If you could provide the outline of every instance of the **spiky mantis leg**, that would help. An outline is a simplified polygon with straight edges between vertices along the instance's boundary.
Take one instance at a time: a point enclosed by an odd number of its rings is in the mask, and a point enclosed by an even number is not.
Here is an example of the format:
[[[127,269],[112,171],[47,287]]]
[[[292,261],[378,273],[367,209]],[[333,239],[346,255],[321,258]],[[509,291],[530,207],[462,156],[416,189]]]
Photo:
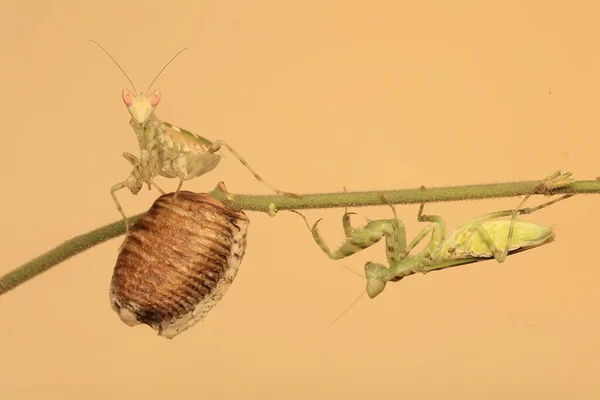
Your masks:
[[[355,234],[357,229],[352,227],[351,225],[350,218],[351,215],[355,215],[358,213],[352,212],[347,212],[347,208],[343,215],[342,220],[342,224],[345,235],[348,238],[354,235]]]
[[[405,226],[398,218],[394,206],[388,203],[382,195],[382,199],[392,208],[394,219],[385,220],[369,221],[367,225],[362,228],[355,229],[351,226],[349,216],[356,213],[351,213],[346,210],[342,218],[342,222],[347,239],[336,252],[331,252],[319,234],[317,226],[320,220],[316,221],[312,228],[310,226],[305,216],[296,210],[289,210],[300,215],[304,220],[315,241],[324,252],[332,259],[336,260],[344,258],[371,246],[380,241],[382,237],[386,237],[386,254],[389,265],[394,265],[400,262],[403,255],[403,251],[406,246],[406,241]],[[383,267],[386,273],[389,272],[387,268]]]
[[[392,255],[402,251],[406,245],[406,240],[404,224],[398,218],[383,220],[369,221],[364,227],[355,229],[350,226],[348,215],[351,213],[345,213],[343,219],[344,230],[346,234],[347,238],[337,251],[332,252],[322,238],[318,230],[317,226],[320,220],[316,221],[310,230],[315,241],[323,251],[327,254],[329,258],[336,260],[344,258],[356,253],[369,247],[380,241],[384,236],[386,240],[386,247],[388,255]],[[394,260],[388,258],[388,262]]]
[[[221,140],[216,140],[208,150],[209,153],[215,153],[223,147],[227,148],[238,160],[242,165],[252,173],[257,180],[272,190],[279,195],[282,195],[294,197],[302,197],[299,195],[294,193],[282,191],[273,186],[266,181],[253,169],[251,167],[243,157],[238,153],[227,143]],[[180,188],[182,183],[180,182]]]
[[[135,168],[141,168],[142,163],[139,158],[132,154],[128,152],[124,152],[123,157],[131,163],[134,167]],[[150,180],[153,186],[156,187],[159,192],[163,195],[165,194],[165,191],[160,188],[158,184],[157,185],[155,181],[153,178]],[[140,175],[140,180],[141,178],[141,173]],[[135,194],[138,192],[134,193]]]
[[[355,215],[358,213],[352,212],[348,212],[348,208],[346,206],[344,209],[344,213],[342,219],[342,224],[345,235],[348,238],[352,236],[356,231],[356,229],[351,226],[350,217],[350,215]],[[344,192],[348,192],[345,186],[343,188]],[[395,209],[393,209],[394,213],[395,215]]]
[[[407,245],[406,244],[404,225],[402,225],[404,240],[404,246],[400,247],[386,247],[386,255],[389,267],[369,261],[364,266],[366,281],[367,279],[366,290],[369,297],[373,298],[383,291],[388,281],[397,281],[408,275],[413,274],[412,266],[414,257],[408,256],[411,252],[430,232],[432,236],[429,247],[434,243],[444,238],[446,225],[444,220],[440,217],[436,216],[426,216],[431,224],[425,228]],[[421,222],[425,220],[421,213],[425,204],[421,204],[417,219]]]

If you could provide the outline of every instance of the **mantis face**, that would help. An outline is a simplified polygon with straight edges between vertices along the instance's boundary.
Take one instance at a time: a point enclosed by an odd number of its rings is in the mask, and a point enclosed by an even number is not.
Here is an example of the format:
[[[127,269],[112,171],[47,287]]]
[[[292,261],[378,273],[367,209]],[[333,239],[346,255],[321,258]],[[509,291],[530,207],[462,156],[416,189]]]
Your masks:
[[[138,94],[134,94],[124,87],[122,94],[122,98],[127,107],[129,112],[133,119],[143,126],[148,119],[152,114],[154,110],[160,101],[161,97],[160,90],[158,89],[154,90],[150,95],[145,95],[142,91]]]
[[[381,293],[384,289],[386,284],[389,279],[389,270],[383,265],[370,262],[365,263],[365,273],[367,280],[367,284],[366,291],[368,295],[371,299],[375,297]]]

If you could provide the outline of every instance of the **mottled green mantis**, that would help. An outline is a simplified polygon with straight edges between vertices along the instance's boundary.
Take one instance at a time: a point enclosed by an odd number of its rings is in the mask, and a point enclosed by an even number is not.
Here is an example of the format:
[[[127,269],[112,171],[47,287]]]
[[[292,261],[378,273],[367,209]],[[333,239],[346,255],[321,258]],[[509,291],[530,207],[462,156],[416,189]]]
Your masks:
[[[538,225],[530,222],[516,219],[518,214],[528,214],[573,196],[568,194],[531,208],[521,208],[530,195],[526,196],[516,209],[489,213],[473,219],[464,224],[446,236],[446,223],[441,216],[423,214],[424,204],[421,204],[418,214],[418,221],[431,223],[407,245],[405,226],[398,218],[394,207],[390,204],[394,215],[393,219],[369,221],[363,228],[353,228],[350,223],[350,216],[355,213],[344,212],[342,223],[346,239],[337,251],[331,252],[318,231],[319,220],[311,227],[307,224],[316,243],[330,258],[336,260],[348,257],[375,244],[385,237],[386,245],[386,254],[389,267],[371,262],[365,263],[365,273],[367,281],[366,292],[370,298],[374,298],[383,291],[387,282],[396,282],[407,276],[486,260],[494,258],[500,263],[504,262],[508,255],[538,247],[551,242],[555,236],[552,228]],[[562,187],[571,183],[570,174],[552,174],[541,183],[551,187]],[[415,255],[410,255],[411,251],[430,234],[430,240],[422,251]],[[497,220],[508,216],[512,216],[511,220]]]
[[[295,194],[281,191],[268,183],[257,173],[248,164],[230,145],[221,140],[212,142],[205,138],[160,120],[154,112],[161,99],[161,94],[159,89],[149,92],[156,80],[165,69],[184,49],[175,54],[156,76],[146,92],[137,92],[131,80],[114,58],[98,43],[92,40],[107,54],[123,73],[133,88],[133,93],[126,88],[123,89],[122,98],[131,116],[130,123],[137,137],[140,149],[140,158],[128,152],[123,152],[123,157],[133,165],[133,170],[126,180],[113,186],[110,191],[117,208],[124,220],[127,235],[129,231],[128,220],[115,194],[119,189],[128,188],[135,196],[145,183],[150,191],[153,185],[164,195],[164,191],[154,182],[154,177],[161,176],[167,178],[179,178],[179,183],[174,196],[180,191],[184,181],[203,175],[214,169],[220,161],[220,155],[216,153],[223,147],[227,148],[256,179],[279,195],[299,197]]]

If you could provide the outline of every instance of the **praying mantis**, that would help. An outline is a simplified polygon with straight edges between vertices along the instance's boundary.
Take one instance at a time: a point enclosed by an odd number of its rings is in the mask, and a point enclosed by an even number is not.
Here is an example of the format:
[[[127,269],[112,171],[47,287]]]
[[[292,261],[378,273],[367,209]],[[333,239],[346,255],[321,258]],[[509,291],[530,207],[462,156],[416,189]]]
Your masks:
[[[123,73],[132,86],[133,92],[125,87],[122,92],[122,99],[126,106],[131,118],[129,122],[137,137],[140,149],[140,158],[128,152],[123,152],[123,157],[132,164],[133,169],[127,179],[111,187],[110,192],[114,202],[123,219],[125,226],[125,235],[129,234],[129,222],[117,198],[115,193],[121,189],[128,188],[132,194],[137,195],[145,183],[150,191],[153,184],[162,195],[166,193],[153,181],[157,176],[179,179],[179,183],[174,195],[174,199],[181,189],[184,181],[206,174],[215,168],[220,160],[220,155],[216,153],[223,147],[229,150],[240,162],[247,169],[253,174],[256,179],[279,195],[301,197],[297,194],[281,191],[267,182],[228,144],[221,140],[212,141],[159,119],[154,112],[161,99],[161,93],[158,88],[151,92],[152,85],[166,68],[184,49],[175,54],[153,79],[146,92],[137,92],[133,83],[123,69],[104,47],[92,40],[96,44],[105,52]]]
[[[363,228],[352,228],[349,215],[355,214],[346,211],[341,219],[346,239],[337,251],[332,252],[321,237],[317,227],[319,220],[311,228],[303,215],[299,213],[304,219],[316,243],[332,259],[337,260],[348,257],[375,244],[385,237],[388,266],[371,262],[365,263],[366,291],[370,299],[378,296],[384,289],[387,282],[396,282],[407,276],[417,273],[425,273],[446,268],[493,259],[500,263],[504,262],[509,254],[532,249],[552,242],[556,236],[552,228],[530,222],[516,219],[518,214],[529,214],[575,195],[567,194],[531,208],[521,208],[530,195],[525,196],[516,209],[489,213],[473,219],[460,226],[446,237],[446,223],[441,216],[423,214],[424,204],[420,205],[417,221],[430,223],[407,245],[405,226],[398,218],[394,206],[390,204],[395,218],[391,219],[369,221]],[[541,184],[548,189],[567,186],[573,181],[570,177],[570,173],[561,174],[557,172],[544,179]],[[415,255],[410,255],[413,249],[430,234],[430,240],[422,251]],[[497,220],[511,215],[511,220]]]

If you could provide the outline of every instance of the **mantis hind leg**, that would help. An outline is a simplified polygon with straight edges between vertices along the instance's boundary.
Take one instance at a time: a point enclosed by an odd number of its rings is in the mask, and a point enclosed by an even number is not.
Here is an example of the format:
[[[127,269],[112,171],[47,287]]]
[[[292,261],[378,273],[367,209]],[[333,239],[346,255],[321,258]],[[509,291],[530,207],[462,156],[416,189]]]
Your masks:
[[[501,264],[508,256],[513,235],[517,215],[524,214],[529,214],[574,196],[574,194],[567,194],[557,198],[546,202],[534,207],[526,208],[521,208],[524,203],[528,200],[531,195],[526,195],[515,210],[508,210],[487,214],[478,218],[473,222],[474,227],[491,251],[495,259]],[[498,249],[493,240],[489,234],[482,225],[481,222],[487,220],[501,217],[511,215],[511,222],[508,233],[505,248],[503,252]],[[550,190],[568,186],[574,181],[571,177],[572,173],[561,173],[558,171],[543,179],[536,188],[538,190]]]
[[[282,191],[273,186],[266,181],[247,163],[248,162],[228,144],[221,140],[216,140],[212,145],[208,151],[211,153],[217,152],[222,146],[228,149],[248,171],[250,171],[258,181],[268,187],[272,190],[279,195],[283,195],[293,197],[301,197],[300,195],[288,192]]]
[[[175,191],[171,201],[174,201],[181,190],[183,184],[187,177],[188,167],[188,163],[186,158],[184,154],[180,153],[173,162],[173,168],[176,172],[176,176],[179,178],[179,183]]]
[[[524,203],[531,197],[531,194],[525,196],[516,209],[512,210],[505,210],[482,215],[474,220],[480,222],[501,217],[512,216],[511,225],[513,225],[517,215],[526,214],[531,214],[534,212],[571,197],[576,196],[573,194],[567,194],[555,199],[543,203],[535,207],[521,208]],[[540,181],[540,183],[536,188],[536,190],[550,190],[568,186],[575,181],[571,178],[571,173],[561,173],[559,170]]]
[[[566,199],[575,196],[572,194],[568,194],[546,202],[534,207],[526,208],[521,208],[531,195],[525,196],[516,209],[487,214],[478,218],[473,221],[473,228],[476,229],[482,239],[489,248],[494,258],[500,263],[504,262],[509,255],[510,247],[514,233],[514,227],[517,215],[524,214],[530,214],[534,212]],[[504,250],[500,251],[496,245],[494,240],[481,223],[486,220],[503,217],[511,215],[511,221]]]
[[[531,195],[526,195],[515,210],[507,210],[500,212],[487,214],[478,218],[473,221],[473,227],[479,234],[490,250],[495,259],[500,263],[504,262],[508,256],[514,231],[514,225],[516,221],[516,217],[521,209],[522,206]],[[506,245],[504,251],[502,252],[498,249],[493,239],[481,223],[483,221],[501,217],[511,215],[511,222],[509,228]]]
[[[179,176],[179,178],[180,180],[176,190],[173,195],[172,200],[175,200],[182,187],[183,183],[185,179],[183,177]]]

